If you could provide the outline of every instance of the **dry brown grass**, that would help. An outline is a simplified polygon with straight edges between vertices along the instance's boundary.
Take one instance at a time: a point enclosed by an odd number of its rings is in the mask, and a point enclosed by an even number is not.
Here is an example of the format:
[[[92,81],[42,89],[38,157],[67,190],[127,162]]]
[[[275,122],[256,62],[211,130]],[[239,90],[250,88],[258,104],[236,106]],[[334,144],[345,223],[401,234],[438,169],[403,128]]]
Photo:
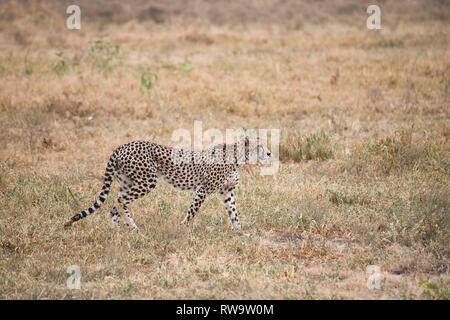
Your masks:
[[[383,1],[382,31],[370,31],[365,28],[366,10],[357,1],[287,2],[282,7],[269,1],[250,1],[244,6],[235,1],[225,1],[214,8],[209,1],[180,13],[181,1],[169,1],[164,5],[137,1],[134,7],[115,0],[105,7],[98,1],[82,1],[82,31],[65,30],[64,3],[57,0],[27,5],[28,1],[8,1],[0,9],[0,297],[4,299],[192,298],[303,299],[338,298],[353,299],[448,298],[449,236],[450,232],[449,201],[449,101],[450,71],[448,7],[444,2],[411,1],[405,9],[402,1]],[[116,146],[137,138],[172,145],[171,133],[180,127],[192,130],[194,120],[203,120],[203,128],[281,128],[281,167],[276,176],[261,177],[244,170],[236,197],[245,236],[233,234],[219,197],[211,195],[190,228],[179,226],[192,196],[160,183],[153,194],[132,204],[131,211],[141,231],[113,230],[106,216],[118,191],[114,190],[103,210],[65,231],[61,226],[68,217],[90,205],[99,190],[106,160]],[[82,268],[81,291],[66,289],[67,267],[76,264]],[[382,289],[368,290],[366,267],[375,264],[382,268]],[[142,85],[142,77],[152,82],[148,89]]]

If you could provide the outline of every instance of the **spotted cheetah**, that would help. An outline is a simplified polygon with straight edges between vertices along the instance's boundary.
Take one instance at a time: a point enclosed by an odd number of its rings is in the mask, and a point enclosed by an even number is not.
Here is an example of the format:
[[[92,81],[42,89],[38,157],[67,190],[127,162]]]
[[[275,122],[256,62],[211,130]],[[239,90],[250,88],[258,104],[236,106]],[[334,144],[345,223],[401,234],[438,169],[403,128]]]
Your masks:
[[[104,176],[104,183],[101,191],[97,199],[91,207],[74,215],[64,226],[69,227],[75,222],[93,213],[104,203],[109,192],[114,177],[118,178],[120,189],[118,199],[109,214],[113,227],[119,227],[121,216],[126,218],[126,224],[133,229],[138,228],[127,209],[131,202],[145,195],[155,188],[157,181],[161,179],[178,189],[194,191],[192,202],[182,224],[188,224],[194,217],[207,196],[217,190],[220,192],[232,225],[233,230],[240,229],[233,192],[239,182],[238,169],[249,163],[255,163],[257,159],[264,163],[270,159],[271,153],[265,149],[258,139],[250,139],[246,137],[233,144],[218,144],[201,151],[193,151],[169,147],[146,141],[135,141],[119,146],[109,158]]]

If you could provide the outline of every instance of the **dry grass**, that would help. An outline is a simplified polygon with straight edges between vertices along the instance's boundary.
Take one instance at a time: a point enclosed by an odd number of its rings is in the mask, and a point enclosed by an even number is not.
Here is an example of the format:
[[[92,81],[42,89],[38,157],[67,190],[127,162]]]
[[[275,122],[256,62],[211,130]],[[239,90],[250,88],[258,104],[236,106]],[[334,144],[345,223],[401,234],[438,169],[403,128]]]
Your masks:
[[[245,6],[231,0],[221,3],[223,11],[208,4],[187,10],[183,16],[178,9],[182,3],[174,0],[162,5],[137,3],[134,7],[113,0],[110,7],[99,5],[100,1],[82,1],[82,31],[66,31],[63,1],[50,1],[27,5],[27,1],[9,1],[0,7],[0,297],[4,299],[193,298],[230,299],[340,299],[449,299],[450,190],[449,185],[449,103],[450,71],[448,5],[441,1],[430,7],[426,1],[383,1],[382,31],[370,31],[365,28],[366,10],[357,1],[287,2],[278,9],[269,1],[249,1]],[[233,234],[220,198],[212,195],[189,228],[179,226],[192,196],[160,183],[153,194],[134,203],[130,209],[141,231],[113,230],[106,215],[118,190],[114,189],[103,210],[65,231],[62,222],[78,211],[87,208],[100,189],[103,171],[111,151],[120,144],[139,138],[172,145],[171,133],[178,128],[193,129],[194,120],[203,120],[203,128],[281,128],[280,170],[275,176],[263,177],[244,171],[236,197],[245,236]],[[368,290],[366,267],[375,264],[381,267],[383,281],[381,290]],[[76,264],[82,268],[81,291],[66,289],[67,267]]]

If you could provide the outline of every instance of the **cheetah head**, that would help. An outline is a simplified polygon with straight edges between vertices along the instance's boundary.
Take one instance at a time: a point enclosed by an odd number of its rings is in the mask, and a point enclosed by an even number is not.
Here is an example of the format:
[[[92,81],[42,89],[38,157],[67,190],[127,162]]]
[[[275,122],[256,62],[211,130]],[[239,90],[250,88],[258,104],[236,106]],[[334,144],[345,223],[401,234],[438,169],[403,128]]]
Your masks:
[[[245,163],[256,164],[257,160],[264,164],[268,163],[271,158],[271,152],[267,149],[259,138],[253,138],[245,137],[243,142],[245,146]]]

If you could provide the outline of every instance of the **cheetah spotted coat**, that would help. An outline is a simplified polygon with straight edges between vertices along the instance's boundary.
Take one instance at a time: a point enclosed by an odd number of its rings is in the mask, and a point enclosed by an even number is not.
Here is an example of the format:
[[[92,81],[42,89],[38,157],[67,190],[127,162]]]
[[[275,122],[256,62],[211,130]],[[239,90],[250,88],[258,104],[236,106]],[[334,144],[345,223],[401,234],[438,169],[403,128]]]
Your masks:
[[[265,152],[263,146],[257,142],[254,143],[246,137],[233,144],[219,144],[201,151],[195,151],[176,149],[150,142],[140,141],[135,141],[122,145],[115,150],[109,159],[104,176],[104,183],[99,196],[91,207],[78,213],[65,223],[65,227],[69,227],[75,222],[93,213],[104,203],[110,190],[113,178],[117,177],[120,188],[119,195],[114,206],[110,212],[111,223],[114,227],[118,227],[122,216],[126,219],[125,224],[133,228],[137,228],[128,210],[129,203],[145,195],[155,188],[157,181],[161,179],[178,189],[194,191],[194,195],[188,211],[182,223],[187,225],[198,211],[207,196],[217,190],[221,195],[232,224],[232,228],[236,229],[240,227],[235,205],[234,190],[239,181],[238,169],[256,157],[262,160],[267,160],[271,152]]]

